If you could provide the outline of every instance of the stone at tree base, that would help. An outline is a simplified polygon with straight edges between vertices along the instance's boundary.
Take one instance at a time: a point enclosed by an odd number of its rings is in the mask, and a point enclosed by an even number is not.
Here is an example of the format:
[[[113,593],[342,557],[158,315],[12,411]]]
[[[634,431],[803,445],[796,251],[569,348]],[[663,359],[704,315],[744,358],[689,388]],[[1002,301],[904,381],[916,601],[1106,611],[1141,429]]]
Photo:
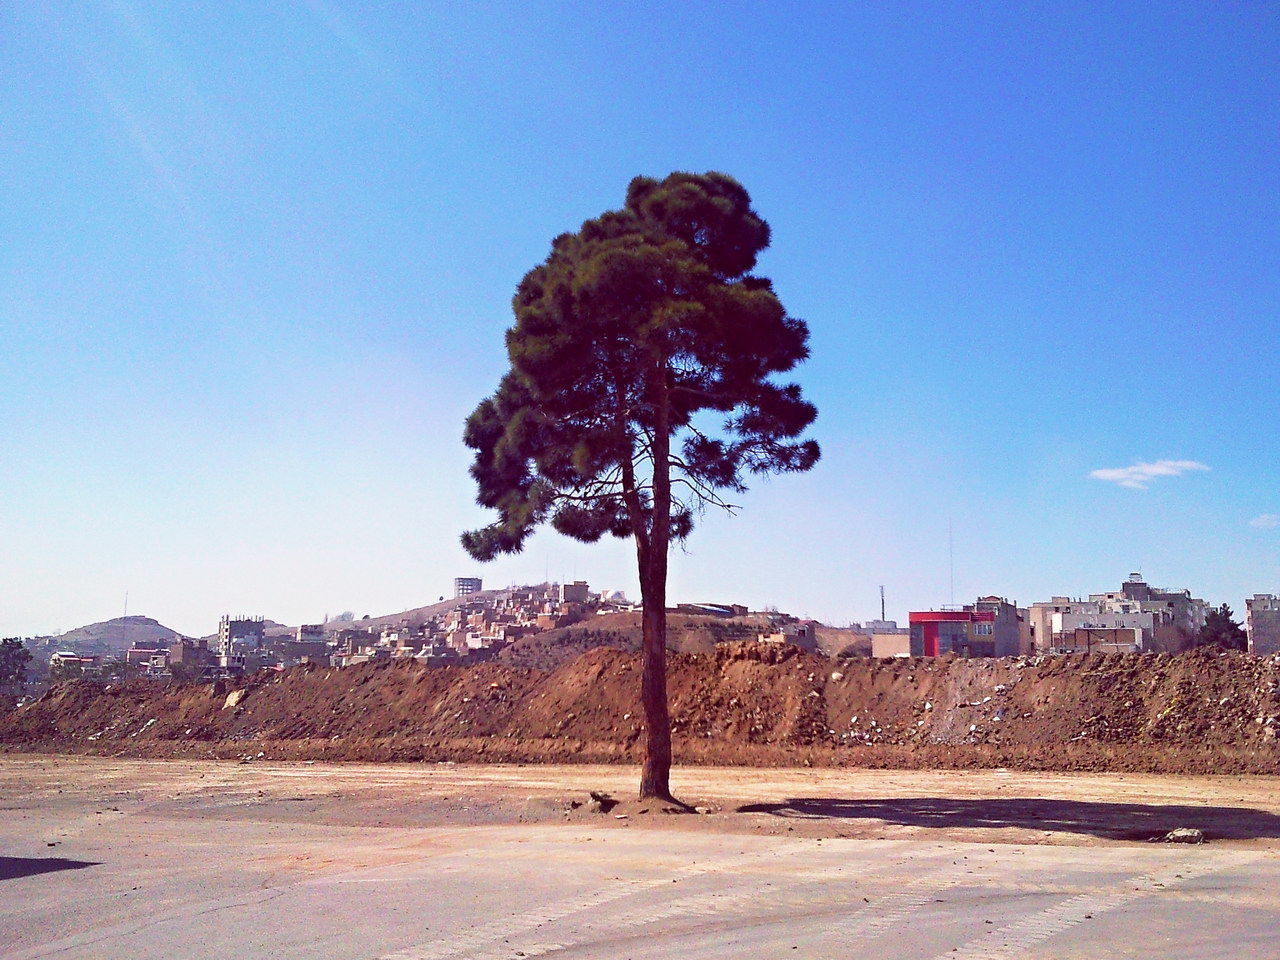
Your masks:
[[[245,698],[247,691],[243,689],[239,689],[233,691],[228,694],[224,702],[223,709],[229,709],[237,707]]]

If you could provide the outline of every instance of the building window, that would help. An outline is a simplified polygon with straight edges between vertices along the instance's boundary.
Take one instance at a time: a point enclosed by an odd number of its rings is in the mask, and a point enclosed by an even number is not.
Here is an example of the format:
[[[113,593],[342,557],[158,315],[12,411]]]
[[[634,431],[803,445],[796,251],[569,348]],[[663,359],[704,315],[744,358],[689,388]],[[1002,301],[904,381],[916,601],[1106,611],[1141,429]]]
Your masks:
[[[990,636],[993,632],[993,625],[988,622],[980,622],[975,625],[975,634],[983,636]]]

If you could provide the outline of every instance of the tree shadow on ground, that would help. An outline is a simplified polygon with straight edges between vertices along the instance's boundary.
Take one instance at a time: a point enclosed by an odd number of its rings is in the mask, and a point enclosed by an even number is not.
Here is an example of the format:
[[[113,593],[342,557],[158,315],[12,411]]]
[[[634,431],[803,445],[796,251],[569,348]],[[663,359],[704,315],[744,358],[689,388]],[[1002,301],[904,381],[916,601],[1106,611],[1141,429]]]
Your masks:
[[[0,881],[13,879],[45,873],[84,868],[99,865],[97,862],[81,861],[64,858],[32,858],[0,856]]]
[[[1158,839],[1176,827],[1194,827],[1204,831],[1206,839],[1241,839],[1280,838],[1280,816],[1266,811],[1241,807],[1098,802],[1033,798],[973,799],[925,797],[859,800],[835,798],[794,798],[778,803],[759,803],[740,806],[737,811],[806,819],[882,821],[898,825],[943,829],[968,828],[1012,828],[1091,835],[1111,839],[1140,840]]]

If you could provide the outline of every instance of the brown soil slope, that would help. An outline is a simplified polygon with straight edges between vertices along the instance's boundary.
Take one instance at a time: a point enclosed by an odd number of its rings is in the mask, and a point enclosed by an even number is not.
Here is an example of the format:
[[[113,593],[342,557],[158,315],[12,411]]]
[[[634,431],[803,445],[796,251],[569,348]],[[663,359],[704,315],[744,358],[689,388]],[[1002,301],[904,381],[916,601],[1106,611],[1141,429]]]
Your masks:
[[[1181,655],[1098,655],[1050,659],[833,661],[798,651],[748,642],[723,644],[710,653],[671,656],[670,691],[678,762],[739,764],[836,764],[909,767],[1016,766],[1024,768],[1172,772],[1280,772],[1280,659],[1200,651]],[[10,749],[79,751],[111,754],[385,760],[625,760],[635,758],[640,744],[638,657],[630,652],[598,647],[549,673],[500,663],[430,668],[407,662],[336,669],[302,667],[233,684],[157,685],[139,681],[105,687],[83,682],[59,685],[34,704],[0,717],[0,742]]]
[[[590,617],[580,623],[520,638],[498,655],[508,665],[551,671],[591,650],[602,646],[632,652],[640,651],[642,640],[641,617],[639,613],[612,613]],[[667,622],[667,646],[669,651],[688,654],[712,653],[719,642],[754,639],[768,625],[756,617],[725,619],[705,616],[669,615]]]

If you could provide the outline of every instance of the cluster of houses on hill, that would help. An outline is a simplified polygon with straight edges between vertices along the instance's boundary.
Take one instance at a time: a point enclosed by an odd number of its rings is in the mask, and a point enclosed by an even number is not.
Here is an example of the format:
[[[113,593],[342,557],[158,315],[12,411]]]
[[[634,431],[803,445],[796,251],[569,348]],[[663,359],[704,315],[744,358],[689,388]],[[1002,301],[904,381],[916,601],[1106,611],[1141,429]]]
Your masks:
[[[490,659],[519,638],[580,622],[598,609],[586,582],[513,588],[490,596],[475,595],[449,610],[420,622],[406,617],[396,624],[363,630],[357,625],[337,631],[333,638],[334,647],[330,659],[335,665],[344,666],[380,659],[413,658],[429,662],[445,662],[463,659],[474,661]]]
[[[262,617],[223,616],[215,639],[139,640],[118,659],[63,651],[51,654],[50,678],[130,674],[215,680],[265,668],[283,669],[305,663],[342,667],[372,661],[410,659],[428,664],[489,660],[520,638],[581,622],[597,614],[639,609],[619,592],[592,593],[585,581],[484,591],[478,578],[457,578],[453,600],[372,623],[341,621],[271,629]],[[1001,596],[983,596],[969,604],[910,612],[907,628],[885,619],[853,625],[850,632],[862,638],[860,650],[875,657],[1064,655],[1091,652],[1178,652],[1191,646],[1213,608],[1187,590],[1157,589],[1135,572],[1115,590],[1077,598],[1061,595],[1023,607]],[[1280,653],[1280,596],[1259,593],[1245,602],[1248,650],[1261,655]],[[810,650],[819,649],[818,622],[772,613],[757,637],[760,642],[788,643]],[[749,609],[738,604],[686,603],[673,608],[674,613],[723,618],[746,618]]]
[[[216,638],[198,640],[181,638],[171,643],[155,640],[140,641],[124,653],[125,672],[206,680],[308,664],[342,667],[375,660],[413,659],[424,663],[471,662],[489,659],[521,637],[577,623],[596,613],[629,610],[632,606],[621,593],[592,594],[586,581],[518,587],[484,593],[479,579],[459,578],[455,583],[455,599],[396,618],[383,618],[368,624],[358,621],[337,621],[272,631],[262,616],[229,615],[222,617]],[[109,665],[103,658],[59,651],[50,660],[51,676],[101,675]]]

